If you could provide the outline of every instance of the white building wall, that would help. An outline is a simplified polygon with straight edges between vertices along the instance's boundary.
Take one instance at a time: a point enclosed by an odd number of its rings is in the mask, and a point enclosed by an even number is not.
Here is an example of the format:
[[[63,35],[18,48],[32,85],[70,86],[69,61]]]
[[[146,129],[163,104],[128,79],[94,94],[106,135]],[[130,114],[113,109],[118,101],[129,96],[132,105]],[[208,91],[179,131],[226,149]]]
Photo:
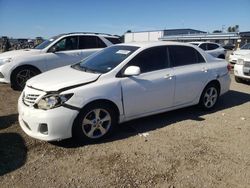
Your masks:
[[[125,43],[132,42],[138,42],[155,41],[159,41],[159,39],[163,37],[163,31],[151,31],[147,32],[141,32],[129,33],[125,33]]]
[[[132,42],[133,40],[133,34],[135,33],[125,33],[124,40],[125,43]]]
[[[149,32],[149,37],[148,41],[159,41],[159,39],[163,37],[163,31],[157,31],[153,32]]]

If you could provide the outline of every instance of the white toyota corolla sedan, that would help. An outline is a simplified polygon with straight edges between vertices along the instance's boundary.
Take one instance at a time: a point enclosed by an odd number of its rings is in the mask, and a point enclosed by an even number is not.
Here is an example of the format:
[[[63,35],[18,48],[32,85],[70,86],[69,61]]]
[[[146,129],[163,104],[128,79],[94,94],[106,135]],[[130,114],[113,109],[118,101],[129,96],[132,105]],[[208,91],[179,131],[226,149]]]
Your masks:
[[[230,82],[228,63],[224,60],[214,58],[199,48],[191,44],[172,42],[157,42],[153,43],[139,43],[114,45],[103,50],[74,65],[64,67],[49,71],[33,78],[28,81],[19,99],[18,105],[19,115],[19,122],[23,130],[32,137],[42,140],[50,141],[55,140],[60,140],[73,137],[86,141],[94,141],[99,140],[109,135],[119,123],[146,116],[198,104],[205,109],[212,109],[218,100],[219,96],[223,94],[229,90]]]

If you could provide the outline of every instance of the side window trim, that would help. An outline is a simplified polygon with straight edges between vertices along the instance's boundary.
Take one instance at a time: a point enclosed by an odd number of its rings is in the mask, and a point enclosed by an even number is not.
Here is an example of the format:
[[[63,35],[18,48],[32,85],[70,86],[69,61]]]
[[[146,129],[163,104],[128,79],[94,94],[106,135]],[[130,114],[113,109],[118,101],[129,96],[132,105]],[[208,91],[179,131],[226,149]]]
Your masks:
[[[197,61],[199,60],[199,56],[198,58],[199,54],[201,58],[202,57],[204,61],[203,62],[197,62],[197,65],[198,64],[202,63],[206,63],[206,59],[204,58],[203,54],[201,54],[198,50],[194,49],[196,52],[196,57]]]
[[[167,45],[166,47],[166,52],[167,60],[166,58],[167,62],[167,66],[168,68],[172,68],[172,65],[169,51],[169,47]]]
[[[76,38],[77,36],[77,45],[75,50],[79,50],[79,36],[77,34]]]
[[[107,46],[103,40],[98,36],[96,36],[96,40],[97,48],[103,48],[107,47]],[[103,45],[104,45],[104,47],[100,46]]]

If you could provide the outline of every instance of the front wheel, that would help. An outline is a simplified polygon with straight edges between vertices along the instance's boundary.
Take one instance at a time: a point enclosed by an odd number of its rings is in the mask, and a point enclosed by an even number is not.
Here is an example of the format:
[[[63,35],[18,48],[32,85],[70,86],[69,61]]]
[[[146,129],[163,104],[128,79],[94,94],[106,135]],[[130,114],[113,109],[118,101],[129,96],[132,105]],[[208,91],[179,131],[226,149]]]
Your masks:
[[[18,90],[20,91],[24,89],[25,85],[27,80],[35,76],[40,73],[38,70],[32,67],[20,67],[13,71],[12,75],[11,76],[11,86],[14,90]]]
[[[110,135],[114,130],[115,127],[117,123],[117,115],[114,110],[113,110],[111,105],[103,103],[95,103],[97,104],[90,105],[86,107],[81,111],[80,112],[74,123],[72,131],[73,137],[81,141],[94,142],[99,141]]]
[[[209,84],[203,91],[203,92],[200,99],[200,103],[199,103],[201,107],[205,110],[209,110],[214,109],[212,108],[216,105],[219,95],[219,90],[217,86],[215,85],[217,84]]]

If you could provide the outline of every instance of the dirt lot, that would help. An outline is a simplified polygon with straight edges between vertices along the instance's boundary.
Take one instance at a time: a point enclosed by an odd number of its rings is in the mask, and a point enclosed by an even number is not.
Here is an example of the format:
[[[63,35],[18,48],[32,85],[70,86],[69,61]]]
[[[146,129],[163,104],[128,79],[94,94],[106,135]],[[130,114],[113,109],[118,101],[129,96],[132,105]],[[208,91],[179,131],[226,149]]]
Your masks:
[[[87,145],[79,145],[70,140],[57,143],[49,143],[33,139],[24,134],[18,124],[16,107],[17,99],[20,93],[12,91],[8,85],[0,85],[0,187],[186,187],[250,187],[250,179],[250,84],[237,84],[232,80],[231,90],[221,98],[216,109],[210,113],[202,112],[195,107],[191,107],[141,119],[120,125],[118,132],[111,138],[99,144]],[[139,136],[139,133],[150,133],[147,137]]]

